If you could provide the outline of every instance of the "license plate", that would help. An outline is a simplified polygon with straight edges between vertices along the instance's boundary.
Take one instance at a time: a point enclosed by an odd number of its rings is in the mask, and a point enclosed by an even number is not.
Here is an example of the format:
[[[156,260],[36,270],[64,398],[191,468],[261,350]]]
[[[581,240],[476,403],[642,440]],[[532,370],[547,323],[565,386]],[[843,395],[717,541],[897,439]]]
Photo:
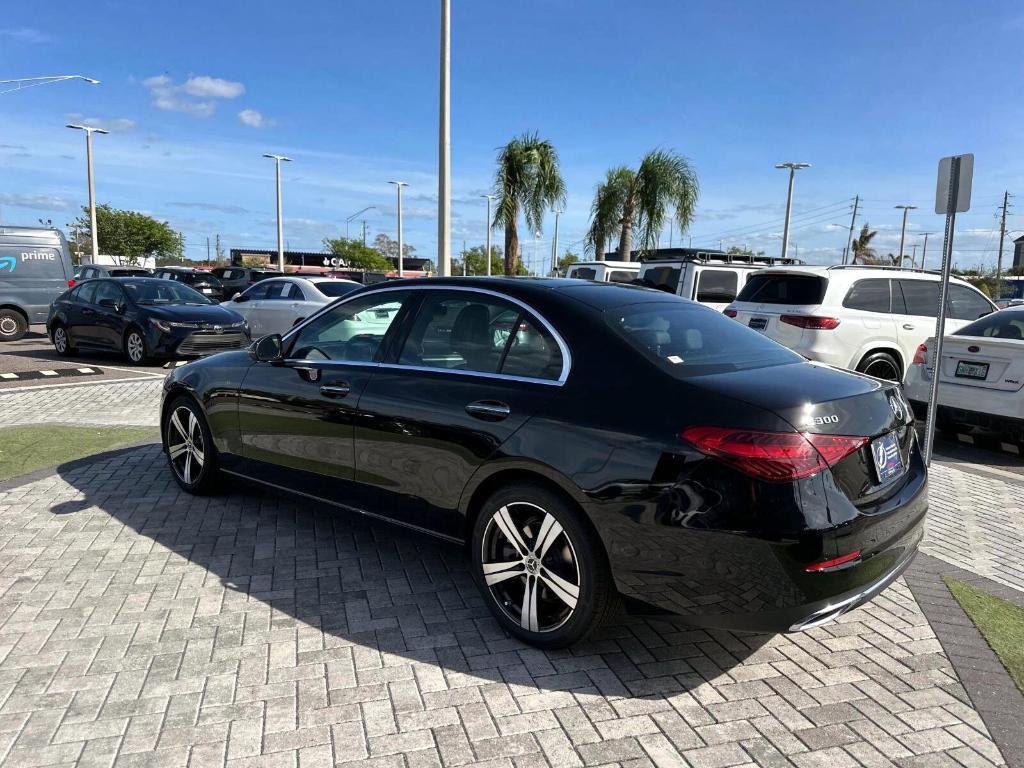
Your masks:
[[[761,332],[765,331],[768,323],[767,318],[756,317],[750,319],[748,323],[748,327]]]
[[[986,379],[989,371],[989,364],[965,361],[961,360],[957,364],[955,372],[956,377],[977,379],[982,380]]]
[[[904,471],[904,467],[900,453],[896,432],[891,432],[872,441],[871,450],[875,468],[880,483],[884,483],[901,475]]]

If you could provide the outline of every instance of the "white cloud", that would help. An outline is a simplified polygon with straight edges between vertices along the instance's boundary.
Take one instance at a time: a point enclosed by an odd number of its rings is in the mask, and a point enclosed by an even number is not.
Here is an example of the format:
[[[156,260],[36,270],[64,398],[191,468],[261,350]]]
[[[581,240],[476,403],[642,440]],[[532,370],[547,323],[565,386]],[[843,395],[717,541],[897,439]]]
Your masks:
[[[4,38],[32,44],[39,44],[51,41],[51,36],[33,28],[22,27],[12,28],[0,29],[0,38]]]
[[[29,195],[14,193],[0,193],[0,204],[13,207],[43,210],[65,210],[71,208],[71,204],[59,196],[45,195]]]
[[[169,75],[157,75],[145,79],[141,82],[150,92],[155,107],[162,110],[179,112],[197,117],[208,117],[215,111],[217,99],[233,99],[245,92],[245,86],[241,83],[208,76],[194,76],[177,86]]]
[[[200,98],[225,99],[233,99],[245,93],[245,87],[242,83],[206,76],[196,76],[188,79],[181,87],[186,94]]]
[[[274,126],[274,121],[256,110],[250,109],[244,109],[238,113],[238,118],[244,125],[255,128],[262,128]]]
[[[135,127],[135,121],[127,118],[104,118],[86,117],[78,113],[67,114],[68,122],[106,130],[114,133],[132,131]]]

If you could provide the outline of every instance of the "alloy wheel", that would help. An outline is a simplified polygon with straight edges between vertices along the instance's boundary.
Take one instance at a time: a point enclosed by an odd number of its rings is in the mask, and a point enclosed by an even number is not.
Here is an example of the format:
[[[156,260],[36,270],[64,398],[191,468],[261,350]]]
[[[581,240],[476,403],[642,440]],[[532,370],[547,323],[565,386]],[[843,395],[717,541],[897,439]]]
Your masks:
[[[134,332],[128,335],[127,344],[127,352],[129,357],[132,361],[137,363],[142,361],[145,351],[143,338],[138,333]]]
[[[54,331],[54,345],[56,350],[59,354],[63,354],[67,349],[68,343],[67,334],[63,327],[57,327]]]
[[[898,372],[895,367],[890,361],[884,359],[880,359],[872,362],[864,368],[864,373],[874,377],[891,381],[899,381],[900,377]]]
[[[168,420],[167,433],[167,450],[171,465],[178,477],[187,485],[191,485],[198,481],[206,459],[202,429],[194,412],[189,408],[182,406],[175,409]]]
[[[576,609],[581,590],[580,568],[575,549],[567,533],[555,517],[538,506],[525,502],[513,502],[500,507],[488,522],[483,535],[481,557],[484,580],[492,597],[509,618],[527,631],[543,633],[558,629],[570,619]]]
[[[16,333],[18,329],[18,323],[11,317],[5,316],[0,318],[0,335],[8,336]]]

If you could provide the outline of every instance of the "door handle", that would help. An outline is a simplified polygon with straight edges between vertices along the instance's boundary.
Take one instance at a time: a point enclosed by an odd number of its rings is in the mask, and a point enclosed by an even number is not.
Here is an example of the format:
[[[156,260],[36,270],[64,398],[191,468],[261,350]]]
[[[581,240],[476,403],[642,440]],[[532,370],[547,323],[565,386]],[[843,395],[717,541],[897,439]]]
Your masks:
[[[510,407],[506,404],[498,401],[482,400],[465,405],[465,410],[469,415],[486,420],[492,420],[497,421],[505,419],[510,415],[511,411]]]
[[[319,390],[322,395],[326,397],[338,399],[346,397],[350,392],[350,386],[344,382],[337,382],[335,383],[322,385]]]
[[[916,327],[912,324],[906,323],[902,325],[903,330],[908,330],[908,331],[916,329],[914,328]]]
[[[91,315],[95,314],[94,310],[93,310],[89,308],[83,308],[82,311],[83,315]]]

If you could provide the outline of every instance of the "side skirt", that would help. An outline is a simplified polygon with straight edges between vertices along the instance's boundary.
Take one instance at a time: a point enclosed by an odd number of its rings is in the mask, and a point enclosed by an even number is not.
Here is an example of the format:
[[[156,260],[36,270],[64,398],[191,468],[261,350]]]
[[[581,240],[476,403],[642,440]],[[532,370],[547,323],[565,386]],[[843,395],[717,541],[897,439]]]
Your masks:
[[[465,544],[464,540],[409,523],[402,522],[386,516],[348,505],[310,493],[286,487],[233,470],[221,468],[220,472],[242,479],[291,495],[296,495],[316,501],[376,520],[462,546]]]

